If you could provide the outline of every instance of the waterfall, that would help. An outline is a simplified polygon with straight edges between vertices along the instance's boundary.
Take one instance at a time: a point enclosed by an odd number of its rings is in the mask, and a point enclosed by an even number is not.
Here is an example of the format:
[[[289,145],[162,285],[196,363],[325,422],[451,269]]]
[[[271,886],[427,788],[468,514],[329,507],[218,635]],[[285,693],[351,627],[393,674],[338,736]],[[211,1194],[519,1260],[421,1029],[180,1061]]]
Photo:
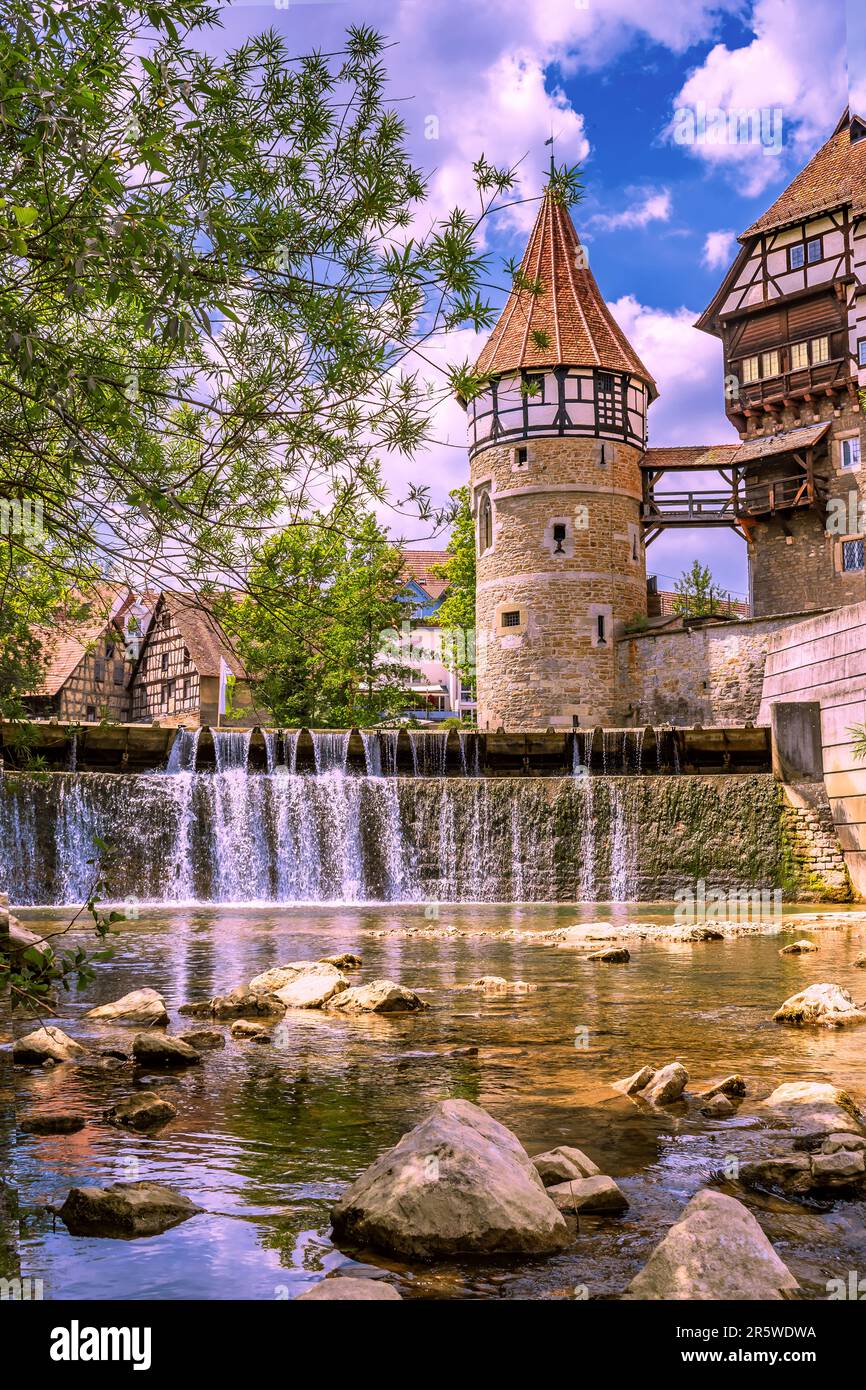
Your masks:
[[[350,735],[348,731],[339,732],[325,731],[311,731],[313,743],[316,773],[320,774],[335,771],[345,773],[347,764]]]
[[[409,734],[412,753],[415,776],[445,776],[447,769],[447,731],[413,731]]]
[[[382,759],[382,752],[377,731],[370,731],[360,730],[364,750],[366,771],[368,776],[383,776]]]
[[[635,819],[629,812],[633,809],[629,785],[616,778],[611,778],[606,784],[610,810],[609,815],[610,834],[609,899],[613,902],[631,902],[637,897],[637,851]]]
[[[170,752],[165,771],[170,775],[195,771],[200,729],[190,730],[178,728]]]
[[[478,733],[473,731],[462,730],[458,732],[461,766],[463,774],[469,776],[480,776],[480,750]],[[471,743],[471,755],[467,750]]]
[[[107,840],[116,850],[107,865],[105,901],[298,903],[480,901],[633,901],[650,891],[671,896],[692,871],[696,850],[722,863],[729,882],[742,883],[741,824],[758,824],[755,796],[767,797],[755,842],[770,867],[761,875],[750,870],[750,886],[772,884],[778,869],[778,792],[771,776],[723,779],[586,775],[529,778],[366,775],[344,770],[345,741],[319,748],[319,762],[337,764],[319,773],[294,771],[296,734],[275,739],[267,773],[249,766],[250,733],[220,730],[214,734],[216,770],[195,770],[194,734],[177,739],[169,764],[185,770],[148,773],[20,773],[7,770],[0,780],[0,888],[17,904],[82,904],[100,875],[98,840]],[[574,754],[578,770],[589,759],[591,733],[580,731]]]

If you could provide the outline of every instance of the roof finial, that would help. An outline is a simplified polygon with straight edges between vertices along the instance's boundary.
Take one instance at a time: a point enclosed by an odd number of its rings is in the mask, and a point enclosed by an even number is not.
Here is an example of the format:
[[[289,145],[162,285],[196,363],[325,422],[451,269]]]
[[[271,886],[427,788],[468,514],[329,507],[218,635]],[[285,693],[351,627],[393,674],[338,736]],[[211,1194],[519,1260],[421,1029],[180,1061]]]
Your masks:
[[[550,183],[552,184],[555,178],[555,158],[554,147],[555,137],[552,132],[550,136],[545,142],[545,146],[551,146],[549,176],[550,174]]]

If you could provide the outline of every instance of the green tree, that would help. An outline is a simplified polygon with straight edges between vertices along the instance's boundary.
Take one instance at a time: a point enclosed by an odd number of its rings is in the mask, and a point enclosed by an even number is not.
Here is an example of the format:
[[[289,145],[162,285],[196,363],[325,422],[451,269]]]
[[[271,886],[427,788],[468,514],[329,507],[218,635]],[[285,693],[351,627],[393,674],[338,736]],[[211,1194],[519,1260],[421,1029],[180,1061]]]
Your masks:
[[[683,572],[679,580],[675,581],[674,613],[686,617],[698,617],[730,614],[732,610],[732,596],[714,582],[709,568],[701,565],[696,559],[690,569]]]
[[[339,529],[321,514],[266,540],[248,576],[249,596],[237,604],[226,605],[223,620],[248,668],[262,676],[262,699],[277,721],[283,725],[345,726],[374,722],[402,707],[409,673],[382,638],[399,627],[405,610],[400,600],[402,559],[372,514],[351,515],[345,507],[339,516]]]
[[[438,567],[438,576],[448,583],[448,590],[437,615],[442,626],[446,660],[451,659],[462,679],[473,688],[475,679],[475,631],[476,549],[474,520],[468,486],[463,486],[449,493],[454,505],[454,516],[447,552],[448,557],[443,565]]]

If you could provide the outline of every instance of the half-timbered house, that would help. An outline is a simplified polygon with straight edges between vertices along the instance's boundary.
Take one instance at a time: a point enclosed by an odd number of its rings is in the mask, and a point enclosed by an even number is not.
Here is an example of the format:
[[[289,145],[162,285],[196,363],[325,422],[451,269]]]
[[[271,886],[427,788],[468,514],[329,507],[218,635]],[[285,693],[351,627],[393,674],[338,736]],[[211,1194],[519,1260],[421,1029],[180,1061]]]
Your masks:
[[[207,599],[197,596],[166,591],[161,594],[130,678],[130,722],[153,722],[170,725],[248,727],[267,721],[267,712],[256,705],[256,682],[239,658]]]
[[[743,441],[734,458],[738,473],[737,521],[748,538],[753,612],[755,616],[841,606],[866,597],[863,512],[866,501],[863,420],[858,391],[866,382],[866,134],[863,122],[845,112],[830,138],[763,215],[740,236],[740,250],[722,285],[696,326],[721,338],[724,346],[727,413]]]
[[[41,646],[45,664],[43,678],[38,687],[24,696],[22,702],[31,717],[73,722],[124,721],[128,718],[128,687],[138,643],[146,633],[153,600],[112,585],[105,585],[87,594],[85,616],[72,616],[59,610],[50,627],[35,627],[34,634]]]

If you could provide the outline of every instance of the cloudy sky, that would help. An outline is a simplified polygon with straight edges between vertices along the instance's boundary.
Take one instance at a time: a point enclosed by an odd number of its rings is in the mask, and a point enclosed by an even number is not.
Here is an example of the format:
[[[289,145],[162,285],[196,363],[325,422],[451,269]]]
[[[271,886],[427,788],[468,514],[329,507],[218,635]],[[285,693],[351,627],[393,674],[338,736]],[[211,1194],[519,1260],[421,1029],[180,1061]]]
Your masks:
[[[582,163],[586,193],[573,215],[603,293],[661,388],[650,415],[651,444],[718,443],[735,438],[722,409],[720,344],[691,327],[719,285],[735,246],[735,237],[765,209],[834,127],[848,98],[847,51],[856,106],[866,107],[866,3],[831,0],[309,0],[278,0],[268,5],[235,0],[209,47],[230,46],[251,33],[276,27],[296,52],[336,49],[347,24],[364,22],[390,38],[391,93],[407,123],[411,152],[429,177],[431,213],[475,202],[470,165],[481,152],[498,165],[522,162],[521,193],[538,195],[546,162],[545,140],[555,134],[557,161]],[[747,592],[744,546],[732,533],[722,530],[661,537],[648,552],[648,567],[666,587],[696,555],[735,593]],[[386,467],[397,493],[410,476],[430,483],[438,499],[467,478],[463,415],[456,405],[441,412],[435,444],[413,466],[391,459]],[[750,143],[682,143],[677,111],[704,108],[760,108],[768,112],[762,138]],[[520,256],[535,211],[525,208],[498,220],[488,239],[493,253]],[[478,345],[464,332],[446,350],[456,361],[472,355]]]

